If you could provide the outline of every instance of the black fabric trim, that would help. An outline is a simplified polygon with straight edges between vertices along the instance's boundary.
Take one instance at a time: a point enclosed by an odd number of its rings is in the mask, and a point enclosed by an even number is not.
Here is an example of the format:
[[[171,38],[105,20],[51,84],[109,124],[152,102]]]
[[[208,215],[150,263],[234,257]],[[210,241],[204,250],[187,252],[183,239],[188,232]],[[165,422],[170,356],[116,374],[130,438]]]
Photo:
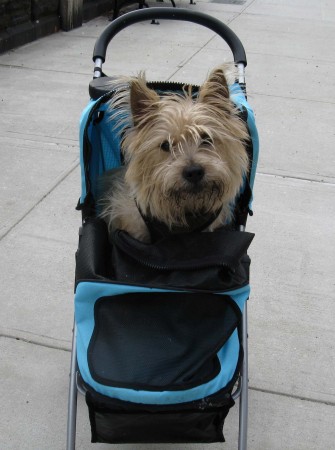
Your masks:
[[[115,236],[114,245],[110,244],[106,222],[101,219],[87,219],[83,225],[79,246],[76,256],[76,283],[95,280],[120,284],[155,287],[159,288],[206,292],[223,292],[242,287],[247,285],[249,281],[249,274],[250,258],[245,254],[253,238],[253,234],[244,232],[220,230],[209,233],[196,233],[174,236],[154,244],[146,244],[136,240],[126,233],[119,231]]]
[[[79,198],[76,208],[76,210],[81,211],[83,220],[83,222],[86,218],[94,216],[95,212],[95,203],[91,193],[90,191],[86,196],[84,201],[85,202],[81,203],[81,199]]]
[[[132,282],[116,281],[112,281],[108,279],[103,278],[99,279],[86,278],[84,279],[76,280],[75,284],[74,293],[76,293],[77,286],[82,283],[100,283],[108,285],[125,286],[130,286],[142,288],[142,287],[147,288],[148,286],[144,284]],[[204,293],[208,293],[208,289],[192,288],[188,288],[178,287],[178,291],[183,292]],[[166,287],[159,285],[155,286],[151,286],[152,288],[159,289],[163,289],[167,291],[175,292],[177,288],[173,287]],[[216,292],[220,292],[220,294],[224,294],[229,293],[232,289],[228,287],[227,289],[218,291],[217,289]],[[238,288],[242,288],[248,286],[249,282],[246,282]]]
[[[160,412],[160,413],[177,411],[190,411],[194,409],[216,409],[229,404],[235,404],[231,394],[236,383],[243,358],[243,351],[240,351],[238,367],[231,381],[226,386],[215,393],[201,399],[182,403],[170,404],[149,404],[137,403],[121,400],[103,395],[96,391],[82,379],[80,373],[78,373],[80,384],[84,390],[86,395],[99,407],[121,412],[135,412],[139,411],[148,412]]]
[[[237,229],[241,225],[245,227],[247,221],[248,215],[252,216],[253,212],[249,209],[249,205],[252,197],[252,191],[250,185],[250,171],[252,167],[253,161],[253,145],[250,132],[247,121],[248,121],[248,112],[245,106],[242,105],[240,112],[240,118],[244,121],[247,128],[249,134],[249,138],[245,144],[245,148],[248,155],[249,163],[249,170],[246,177],[243,192],[241,192],[235,203],[234,220],[235,226]],[[245,83],[243,90],[243,85],[241,82],[240,85],[246,97],[245,88]]]
[[[237,81],[236,81],[239,85],[246,98],[247,98],[246,85],[245,81],[244,83],[241,83]]]
[[[155,243],[144,243],[134,238],[126,232],[122,230],[116,230],[112,236],[112,242],[113,246],[127,255],[142,266],[155,270],[190,270],[220,267],[228,267],[234,270],[239,266],[241,259],[246,253],[254,237],[254,233],[218,229],[211,233],[194,232],[176,236],[169,236]]]
[[[216,410],[208,410],[178,411],[155,413],[144,413],[140,412],[126,413],[121,413],[113,411],[105,411],[96,410],[90,401],[86,400],[90,411],[92,438],[93,443],[121,444],[132,443],[143,443],[147,444],[154,443],[204,443],[225,442],[223,431],[224,422],[231,406],[226,406]]]
[[[253,235],[245,232],[217,230],[212,233],[195,232],[182,235],[172,235],[153,244],[146,244],[136,240],[126,233],[119,230],[114,233],[112,237],[113,248],[112,257],[112,263],[115,280],[131,282],[149,286],[197,289],[213,292],[221,292],[228,289],[235,289],[246,285],[249,281],[249,270],[250,260],[246,253],[247,249],[251,242]]]
[[[200,86],[186,83],[169,81],[162,81],[158,82],[152,81],[147,82],[148,87],[154,90],[161,96],[166,95],[170,93],[176,93],[183,94],[183,92],[189,92],[190,88],[192,97],[196,97],[199,92]]]
[[[83,135],[83,159],[85,178],[86,192],[86,196],[84,200],[82,211],[82,217],[83,221],[89,217],[93,217],[95,213],[95,199],[93,199],[91,191],[91,183],[89,173],[89,167],[92,149],[92,145],[88,135],[88,131],[89,127],[93,120],[94,115],[100,106],[110,100],[115,93],[115,90],[105,93],[91,110],[88,116],[85,127]],[[77,205],[77,209],[79,209],[80,205]]]
[[[224,421],[230,409],[235,403],[229,392],[222,390],[214,395],[195,401],[181,404],[165,405],[150,405],[136,404],[106,397],[94,391],[91,387],[87,386],[86,399],[89,411],[92,435],[92,442],[119,443],[132,443],[141,442],[145,443],[162,442],[169,443],[224,442],[223,429]]]

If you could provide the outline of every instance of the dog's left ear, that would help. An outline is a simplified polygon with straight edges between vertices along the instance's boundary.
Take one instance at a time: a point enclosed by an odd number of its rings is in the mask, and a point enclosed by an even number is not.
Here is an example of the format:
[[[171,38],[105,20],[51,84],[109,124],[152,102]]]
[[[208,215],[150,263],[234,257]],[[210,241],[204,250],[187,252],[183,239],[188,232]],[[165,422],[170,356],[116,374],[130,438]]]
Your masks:
[[[199,97],[199,101],[202,102],[211,104],[216,105],[224,100],[229,101],[229,90],[227,80],[223,68],[219,67],[211,72],[208,78],[200,89]]]
[[[140,76],[139,78],[132,80],[130,88],[130,101],[131,111],[133,118],[134,124],[135,126],[145,124],[150,116],[158,109],[158,105],[159,97],[154,90],[148,88],[145,80],[144,76]]]

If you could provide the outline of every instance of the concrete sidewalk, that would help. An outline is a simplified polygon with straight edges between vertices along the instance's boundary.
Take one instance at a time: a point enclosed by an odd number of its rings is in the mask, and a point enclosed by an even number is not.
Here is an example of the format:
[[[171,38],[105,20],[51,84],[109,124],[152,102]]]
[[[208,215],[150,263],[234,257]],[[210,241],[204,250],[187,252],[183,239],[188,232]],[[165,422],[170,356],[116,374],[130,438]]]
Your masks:
[[[251,248],[252,267],[251,276],[252,296],[249,303],[250,393],[249,424],[249,450],[335,450],[335,362],[334,349],[335,285],[334,230],[335,208],[335,136],[334,131],[335,93],[335,4],[326,0],[240,0],[199,1],[193,5],[177,0],[177,6],[209,13],[227,23],[242,40],[248,56],[247,83],[250,103],[255,109],[261,145],[261,151],[255,188],[254,215],[249,221],[248,229],[257,234]],[[73,307],[74,261],[80,216],[74,209],[80,193],[78,146],[78,125],[81,112],[88,100],[88,84],[93,74],[91,56],[96,38],[108,24],[106,17],[100,17],[69,33],[60,32],[0,56],[1,154],[0,164],[1,342],[0,390],[1,394],[0,448],[6,450],[60,450],[65,448],[68,384]],[[103,70],[109,74],[134,74],[145,68],[149,79],[202,82],[210,68],[229,58],[229,53],[220,38],[196,25],[162,21],[159,26],[141,23],[125,30],[112,41]],[[115,445],[119,450],[202,450],[237,449],[238,406],[228,416],[225,428],[226,445]],[[77,448],[81,450],[113,448],[107,445],[91,444],[87,409],[83,398],[79,398]]]

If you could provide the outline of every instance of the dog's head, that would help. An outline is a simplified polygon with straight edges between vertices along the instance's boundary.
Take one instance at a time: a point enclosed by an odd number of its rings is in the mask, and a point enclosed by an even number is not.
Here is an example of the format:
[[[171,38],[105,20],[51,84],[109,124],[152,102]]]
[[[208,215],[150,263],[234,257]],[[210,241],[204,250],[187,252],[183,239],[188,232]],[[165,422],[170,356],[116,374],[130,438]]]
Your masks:
[[[230,205],[239,191],[248,168],[248,159],[244,144],[248,137],[245,124],[239,117],[229,97],[229,91],[224,71],[220,68],[213,71],[200,89],[198,97],[194,100],[190,92],[186,92],[182,95],[171,94],[160,97],[156,92],[148,88],[143,76],[133,80],[130,89],[130,107],[133,123],[123,142],[123,151],[127,165],[126,182],[139,207],[144,214],[148,214],[170,226],[187,224],[186,217],[190,215],[209,214],[219,210],[223,210],[224,220],[230,221]]]

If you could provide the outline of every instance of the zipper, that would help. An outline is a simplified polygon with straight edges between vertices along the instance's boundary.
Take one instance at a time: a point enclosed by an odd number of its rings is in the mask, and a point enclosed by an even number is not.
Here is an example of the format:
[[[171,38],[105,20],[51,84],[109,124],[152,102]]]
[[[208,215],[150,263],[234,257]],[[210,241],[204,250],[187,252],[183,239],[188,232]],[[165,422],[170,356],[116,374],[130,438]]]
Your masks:
[[[237,289],[242,289],[248,286],[250,282],[246,282],[240,285],[236,288],[217,289],[213,290],[183,287],[175,287],[163,285],[155,284],[145,284],[138,282],[115,280],[104,278],[103,279],[86,278],[84,279],[76,280],[74,292],[75,294],[79,284],[84,283],[94,283],[103,284],[108,286],[113,285],[129,287],[133,287],[149,289],[158,289],[161,291],[176,293],[187,293],[204,294],[223,295],[227,295],[229,298],[229,293]],[[235,303],[232,299],[231,302]]]

